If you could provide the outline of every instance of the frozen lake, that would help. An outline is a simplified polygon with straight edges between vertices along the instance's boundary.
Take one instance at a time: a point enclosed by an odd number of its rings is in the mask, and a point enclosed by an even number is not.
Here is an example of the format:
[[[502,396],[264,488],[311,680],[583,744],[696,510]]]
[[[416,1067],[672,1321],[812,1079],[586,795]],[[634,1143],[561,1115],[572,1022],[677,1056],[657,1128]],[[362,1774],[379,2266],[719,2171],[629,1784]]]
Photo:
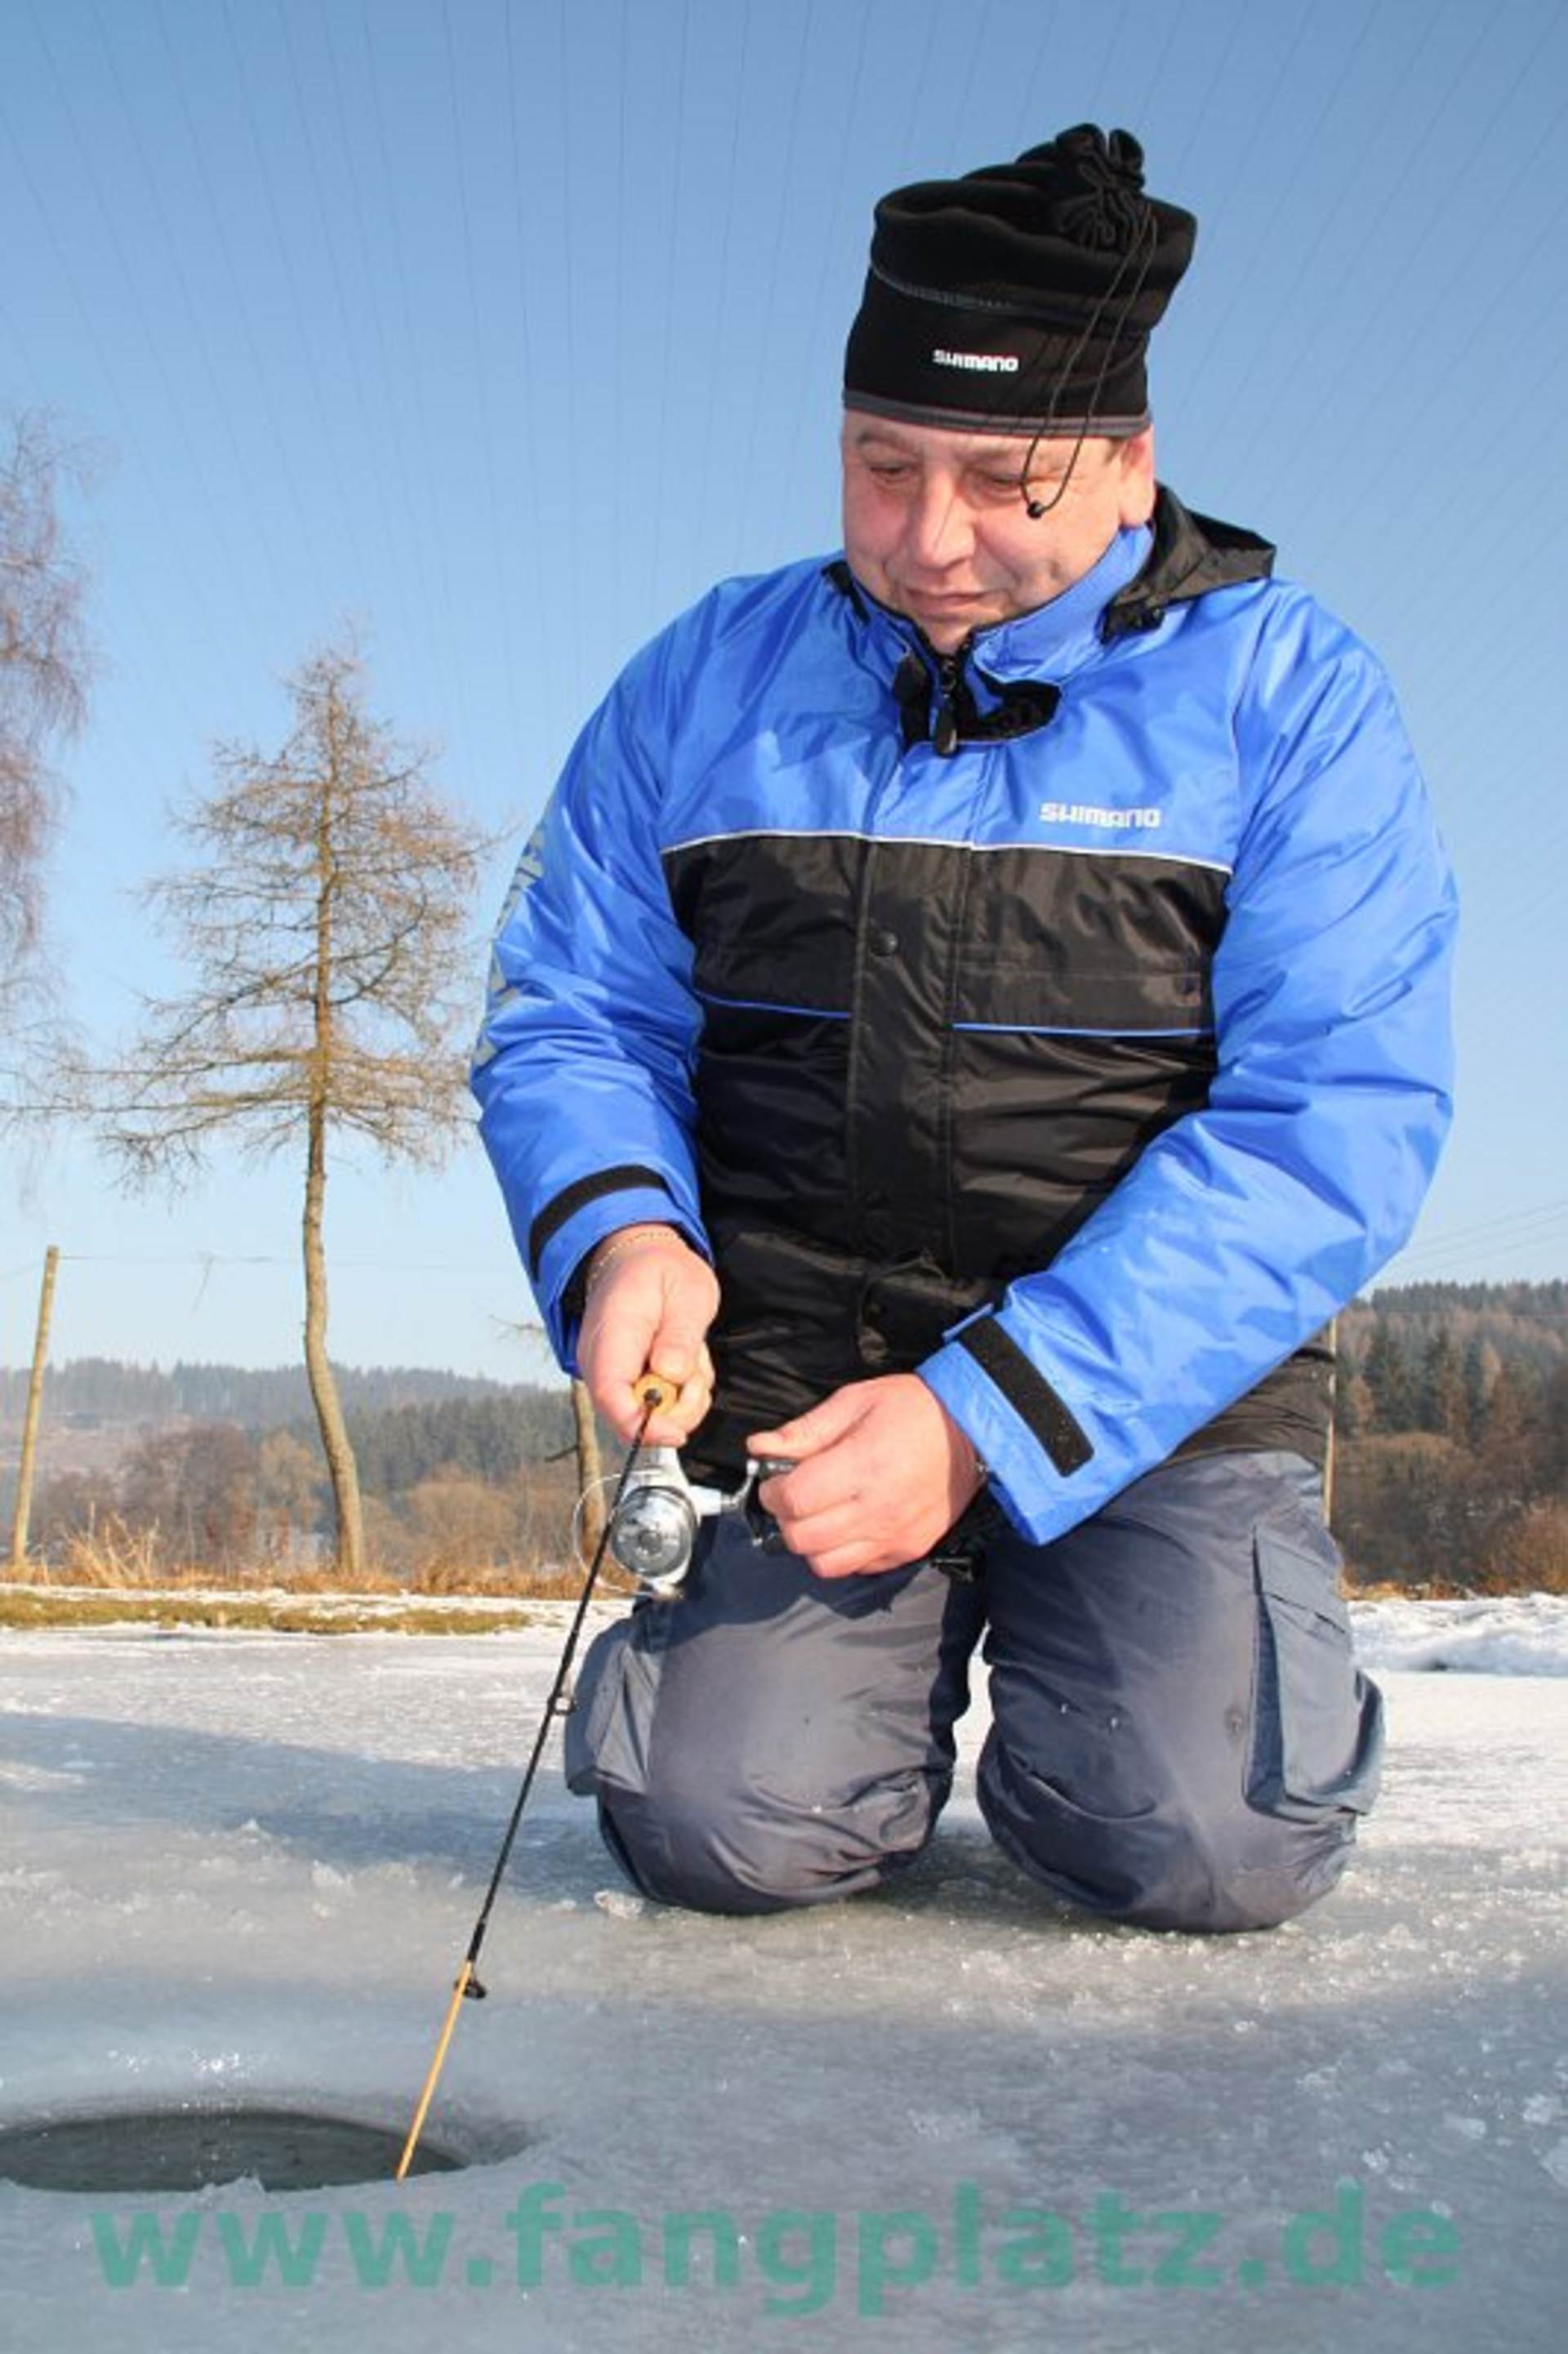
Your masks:
[[[1319,2349],[1559,2349],[1568,2309],[1568,1604],[1531,1600],[1492,1606],[1383,1605],[1357,1615],[1391,1717],[1384,1795],[1345,1883],[1316,1912],[1274,1934],[1215,1940],[1099,1927],[1033,1891],[991,1850],[963,1778],[931,1855],[895,1892],[800,1914],[731,1922],[643,1907],[622,1888],[582,1804],[546,1769],[529,1808],[481,1962],[491,1999],[463,2006],[428,2129],[486,2161],[408,2184],[263,2196],[254,2184],[138,2199],[0,2188],[0,2341],[7,2349],[375,2347],[377,2354],[475,2349],[862,2348]],[[0,2124],[110,2103],[323,2104],[400,2131],[409,2119],[514,1795],[564,1622],[548,1609],[527,1632],[483,1638],[81,1633],[0,1637]],[[173,2278],[112,2280],[138,2216],[153,2219]],[[419,2284],[383,2235],[404,2217]],[[967,1758],[985,1730],[980,1707],[963,1727]]]

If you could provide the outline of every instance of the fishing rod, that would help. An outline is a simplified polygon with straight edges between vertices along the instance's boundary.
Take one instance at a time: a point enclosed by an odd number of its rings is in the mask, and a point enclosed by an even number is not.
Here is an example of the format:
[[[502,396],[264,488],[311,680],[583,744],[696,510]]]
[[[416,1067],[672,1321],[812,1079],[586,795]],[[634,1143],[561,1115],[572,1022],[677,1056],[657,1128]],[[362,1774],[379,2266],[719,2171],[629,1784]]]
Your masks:
[[[616,1514],[631,1479],[652,1416],[674,1399],[675,1386],[649,1374],[635,1385],[642,1411],[601,1533],[589,1565],[553,1682],[544,1706],[535,1740],[482,1904],[454,1987],[434,2056],[394,2178],[400,2182],[408,2173],[445,2059],[462,1999],[484,1999],[487,1990],[477,1976],[477,1963],[493,1906],[523,1813],[569,1671],[603,1560],[616,1527]]]
[[[795,1465],[782,1458],[748,1459],[744,1482],[733,1494],[694,1485],[685,1479],[675,1448],[643,1446],[651,1416],[673,1402],[677,1385],[648,1373],[633,1386],[642,1410],[587,1575],[492,1878],[454,1987],[437,2047],[394,2178],[400,2182],[408,2173],[450,2045],[462,1999],[484,1999],[487,1991],[477,1975],[477,1963],[492,1911],[566,1682],[606,1552],[638,1579],[644,1593],[662,1602],[674,1599],[691,1564],[700,1520],[721,1513],[738,1514],[755,1545],[772,1551],[780,1543],[777,1525],[760,1503],[758,1490],[764,1479],[789,1472]]]

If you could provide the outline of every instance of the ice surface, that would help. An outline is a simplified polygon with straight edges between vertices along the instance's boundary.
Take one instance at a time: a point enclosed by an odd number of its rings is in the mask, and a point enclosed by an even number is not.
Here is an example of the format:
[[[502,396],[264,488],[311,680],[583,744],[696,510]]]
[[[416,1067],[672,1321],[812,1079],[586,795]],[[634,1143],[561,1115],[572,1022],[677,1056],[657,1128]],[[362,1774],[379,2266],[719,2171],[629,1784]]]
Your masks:
[[[762,1921],[690,1916],[631,1900],[557,1770],[541,1775],[484,1946],[485,2003],[462,2005],[431,2120],[482,2158],[532,2133],[525,2153],[415,2183],[265,2198],[255,2186],[142,2202],[0,2188],[0,2346],[25,2354],[80,2344],[142,2354],[281,2348],[511,2349],[897,2348],[1318,2349],[1331,2336],[1361,2349],[1560,2348],[1568,2284],[1568,2007],[1564,2004],[1568,1607],[1499,1604],[1491,1621],[1406,1603],[1358,1609],[1369,1657],[1410,1659],[1433,1643],[1516,1669],[1527,1638],[1536,1671],[1437,1676],[1380,1667],[1392,1727],[1385,1791],[1346,1883],[1318,1910],[1274,1935],[1211,1940],[1107,1928],[1031,1889],[991,1848],[963,1778],[930,1856],[895,1892]],[[0,1637],[0,2119],[123,2101],[324,2102],[372,2123],[407,2126],[509,1812],[564,1622],[486,1638],[79,1633]],[[183,2213],[200,2219],[186,2286],[110,2286],[95,2253],[94,2211],[125,2229],[139,2203],[172,2235]],[[1363,2280],[1314,2286],[1289,2276],[1280,2251],[1288,2217],[1334,2206],[1362,2221]],[[240,2285],[218,2236],[272,2216],[298,2238],[313,2212],[325,2220],[313,2285]],[[451,2218],[440,2282],[372,2285],[350,2241],[402,2214],[423,2234]],[[1118,2256],[1103,2195],[1144,2216],[1205,2210],[1223,2221],[1190,2264],[1219,2274],[1190,2286],[1115,2277],[1173,2262],[1178,2225],[1128,2227]],[[1410,2209],[1457,2235],[1456,2278],[1415,2287],[1385,2277],[1383,2234]],[[715,2283],[711,2237],[695,2232],[691,2282],[665,2282],[663,2216],[678,2209],[725,2210],[738,2232],[735,2284]],[[592,2258],[586,2210],[624,2210],[643,2259],[641,2285],[588,2284]],[[547,2185],[566,2230],[545,2235],[541,2283],[519,2287],[509,2212],[530,2185]],[[1054,2211],[1026,2244],[1017,2209]],[[963,1727],[968,1760],[985,1729],[980,1706]],[[781,2211],[817,2213],[790,2236]]]

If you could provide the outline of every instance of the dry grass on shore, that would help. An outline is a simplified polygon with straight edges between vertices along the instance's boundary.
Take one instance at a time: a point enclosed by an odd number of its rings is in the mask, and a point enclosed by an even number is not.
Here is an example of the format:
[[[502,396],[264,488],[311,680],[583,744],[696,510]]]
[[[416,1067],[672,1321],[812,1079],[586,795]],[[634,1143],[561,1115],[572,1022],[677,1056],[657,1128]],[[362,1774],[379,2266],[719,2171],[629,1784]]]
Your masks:
[[[513,1632],[534,1623],[535,1614],[522,1606],[435,1606],[323,1593],[318,1599],[296,1598],[281,1591],[251,1594],[192,1589],[157,1593],[120,1590],[84,1591],[0,1582],[0,1630],[50,1630],[134,1626],[166,1631],[204,1629],[332,1635],[356,1633],[471,1635]]]
[[[237,1568],[169,1558],[160,1532],[137,1530],[111,1513],[68,1541],[54,1562],[28,1564],[25,1585],[0,1574],[0,1626],[126,1623],[232,1625],[334,1631],[373,1626],[417,1630],[476,1632],[526,1621],[514,1606],[522,1602],[571,1603],[581,1595],[582,1565],[537,1556],[477,1561],[461,1546],[450,1543],[397,1569],[380,1563],[350,1578],[330,1563],[286,1567],[263,1560]],[[1482,1574],[1465,1583],[1439,1577],[1407,1581],[1343,1579],[1340,1589],[1349,1600],[1455,1600],[1513,1590],[1510,1582]],[[614,1563],[606,1563],[599,1578],[606,1599],[625,1598],[636,1588]]]
[[[396,1569],[382,1562],[350,1576],[333,1564],[283,1565],[267,1559],[238,1566],[172,1558],[159,1531],[134,1529],[112,1513],[66,1540],[55,1560],[27,1563],[27,1583],[37,1588],[66,1588],[117,1595],[189,1589],[218,1589],[234,1596],[393,1597],[406,1602],[419,1596],[469,1599],[477,1603],[524,1600],[571,1601],[581,1593],[583,1568],[577,1563],[535,1555],[477,1561],[459,1547],[446,1545]],[[630,1593],[632,1585],[611,1561],[599,1573],[606,1593]]]

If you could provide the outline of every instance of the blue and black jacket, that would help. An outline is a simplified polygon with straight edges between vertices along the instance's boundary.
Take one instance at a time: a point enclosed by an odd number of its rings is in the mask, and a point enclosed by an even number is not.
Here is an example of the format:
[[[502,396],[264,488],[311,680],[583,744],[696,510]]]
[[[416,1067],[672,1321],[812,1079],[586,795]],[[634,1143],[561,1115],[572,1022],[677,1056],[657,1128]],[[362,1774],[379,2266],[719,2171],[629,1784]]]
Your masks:
[[[1089,575],[1044,608],[981,631],[949,661],[860,588],[841,560],[719,585],[637,655],[584,730],[521,865],[495,940],[490,1001],[473,1068],[483,1132],[555,1348],[571,1364],[585,1255],[630,1221],[668,1219],[716,1263],[716,1406],[689,1451],[699,1474],[733,1475],[747,1433],[800,1410],[848,1379],[916,1368],[972,1438],[1016,1524],[1047,1542],[1178,1449],[1284,1445],[1322,1453],[1330,1363],[1322,1328],[1406,1238],[1449,1122],[1453,884],[1389,684],[1366,646],[1299,588],[1269,578],[1272,550],[1250,535],[1191,514],[1162,490],[1152,526],[1122,531]]]

